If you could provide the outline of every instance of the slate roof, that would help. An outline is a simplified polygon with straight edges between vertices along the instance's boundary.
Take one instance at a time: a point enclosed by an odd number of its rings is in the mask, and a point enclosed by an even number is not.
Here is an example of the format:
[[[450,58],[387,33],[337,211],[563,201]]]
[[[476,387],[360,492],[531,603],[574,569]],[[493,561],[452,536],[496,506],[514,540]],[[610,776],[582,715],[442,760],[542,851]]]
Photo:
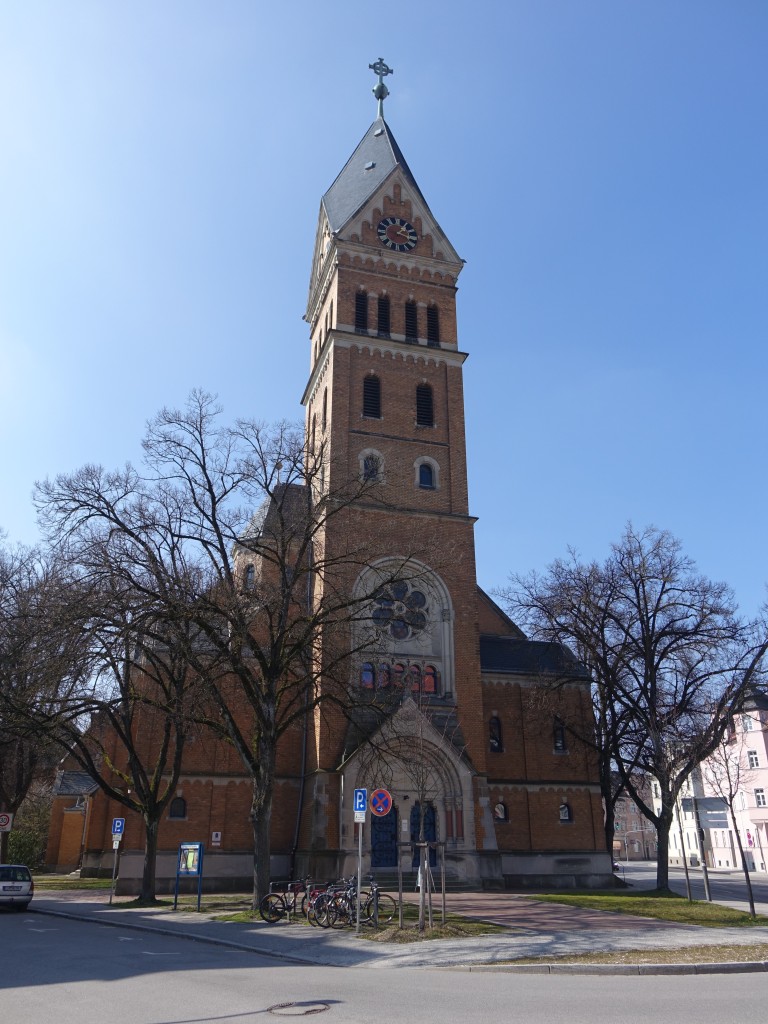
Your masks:
[[[566,647],[555,643],[519,639],[515,637],[504,637],[480,635],[480,649],[481,671],[502,674],[521,674],[531,676],[542,674],[572,677],[576,679],[588,680],[591,676]]]
[[[299,484],[281,484],[276,488],[274,497],[268,497],[256,511],[239,540],[246,547],[249,540],[257,540],[270,537],[275,538],[285,537],[293,531],[300,528],[303,520],[307,514],[306,486]],[[281,527],[280,520],[281,513],[286,524]]]
[[[59,773],[55,785],[55,796],[79,796],[92,794],[99,788],[96,782],[86,772],[66,770]]]
[[[322,199],[322,205],[327,215],[331,231],[336,232],[355,216],[397,166],[411,188],[424,204],[425,208],[429,208],[401,151],[389,127],[383,118],[376,118],[344,167]]]

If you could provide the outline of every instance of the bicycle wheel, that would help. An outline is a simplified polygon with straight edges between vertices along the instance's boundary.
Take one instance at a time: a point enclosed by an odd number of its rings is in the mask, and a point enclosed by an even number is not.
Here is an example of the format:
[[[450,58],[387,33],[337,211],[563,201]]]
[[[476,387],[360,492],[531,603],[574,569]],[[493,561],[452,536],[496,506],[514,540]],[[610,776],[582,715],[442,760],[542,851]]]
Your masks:
[[[386,894],[380,893],[378,896],[378,902],[377,921],[379,925],[386,924],[392,921],[397,913],[397,903],[394,898]],[[366,922],[372,924],[376,923],[374,917],[374,900],[371,896],[363,908],[364,909]]]
[[[340,929],[353,923],[354,919],[353,910],[351,902],[345,895],[339,895],[330,900],[330,927]]]
[[[316,897],[310,909],[310,921],[318,926],[326,928],[330,926],[330,922],[335,915],[331,905],[330,897],[327,894],[323,893]]]
[[[286,906],[282,896],[276,893],[269,893],[261,899],[259,906],[259,911],[260,915],[265,922],[271,924],[275,923],[285,916],[286,912]]]

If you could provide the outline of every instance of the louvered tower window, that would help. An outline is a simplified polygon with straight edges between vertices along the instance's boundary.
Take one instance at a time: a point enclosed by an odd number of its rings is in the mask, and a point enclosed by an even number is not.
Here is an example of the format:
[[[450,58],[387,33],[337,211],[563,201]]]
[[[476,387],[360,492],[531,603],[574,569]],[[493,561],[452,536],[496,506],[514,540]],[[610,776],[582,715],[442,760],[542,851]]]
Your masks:
[[[429,385],[423,384],[418,384],[416,390],[416,419],[417,425],[424,426],[434,426],[433,401],[433,394],[432,389]]]
[[[363,382],[363,416],[367,418],[381,418],[381,386],[379,378],[375,376],[367,376]]]
[[[439,347],[440,342],[439,312],[437,306],[427,306],[427,337],[428,345],[434,347]]]
[[[412,343],[417,341],[418,337],[418,327],[417,304],[412,301],[406,301],[405,306],[405,340]]]
[[[366,292],[362,291],[356,293],[355,300],[355,331],[361,333],[367,333],[368,327],[368,296]]]
[[[390,300],[388,296],[379,296],[378,300],[377,315],[377,332],[379,336],[386,337],[390,337]]]

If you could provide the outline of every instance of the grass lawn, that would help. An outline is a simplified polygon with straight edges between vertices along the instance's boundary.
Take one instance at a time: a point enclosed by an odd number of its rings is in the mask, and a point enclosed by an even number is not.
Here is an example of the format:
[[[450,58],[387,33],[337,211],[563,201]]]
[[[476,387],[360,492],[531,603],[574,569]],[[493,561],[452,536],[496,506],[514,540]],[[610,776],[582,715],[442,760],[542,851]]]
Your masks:
[[[671,893],[662,893],[646,890],[631,892],[610,890],[606,892],[594,892],[574,894],[538,894],[532,898],[543,901],[603,911],[647,917],[678,923],[711,927],[725,927],[738,928],[758,926],[768,926],[768,917],[760,916],[753,918],[746,912],[704,901],[689,901],[686,897]]]

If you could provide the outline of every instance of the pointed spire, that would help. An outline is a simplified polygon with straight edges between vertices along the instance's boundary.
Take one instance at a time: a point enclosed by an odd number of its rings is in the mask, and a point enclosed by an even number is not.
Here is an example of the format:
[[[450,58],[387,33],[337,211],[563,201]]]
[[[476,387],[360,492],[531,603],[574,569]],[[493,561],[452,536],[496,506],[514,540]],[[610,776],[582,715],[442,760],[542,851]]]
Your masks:
[[[378,118],[383,119],[383,103],[385,98],[389,95],[389,91],[384,82],[384,77],[394,73],[394,70],[389,67],[381,57],[376,62],[368,66],[372,70],[378,75],[378,84],[372,89],[374,96],[378,102]]]

